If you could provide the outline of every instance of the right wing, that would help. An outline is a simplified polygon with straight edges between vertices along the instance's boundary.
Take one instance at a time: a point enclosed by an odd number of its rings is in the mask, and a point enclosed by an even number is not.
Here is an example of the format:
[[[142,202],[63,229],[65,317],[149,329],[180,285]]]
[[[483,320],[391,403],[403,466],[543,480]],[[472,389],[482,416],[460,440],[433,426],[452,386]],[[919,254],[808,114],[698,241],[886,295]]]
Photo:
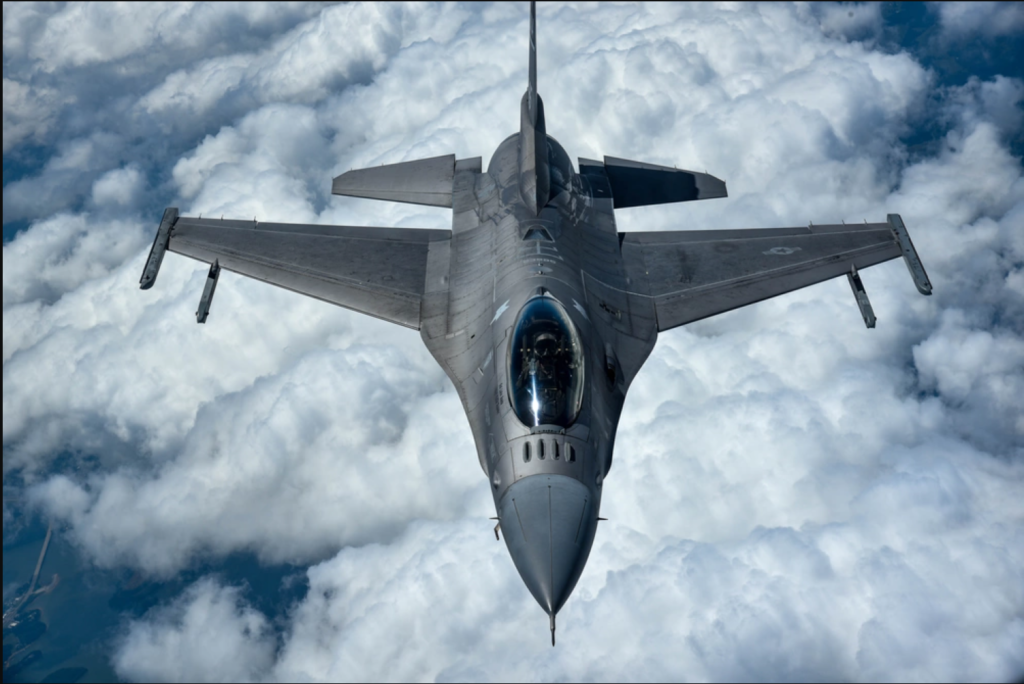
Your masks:
[[[433,230],[275,223],[178,217],[176,209],[167,209],[158,232],[140,283],[144,290],[152,286],[165,249],[208,263],[218,262],[222,268],[414,329],[420,328],[420,303],[425,289],[428,257],[432,245],[446,247],[450,238],[450,230]]]
[[[792,228],[739,230],[638,232],[620,233],[622,252],[629,278],[637,294],[651,296],[654,300],[659,332],[785,293],[892,259],[904,256],[920,293],[930,294],[931,286],[899,215],[891,214],[887,223],[815,226]]]

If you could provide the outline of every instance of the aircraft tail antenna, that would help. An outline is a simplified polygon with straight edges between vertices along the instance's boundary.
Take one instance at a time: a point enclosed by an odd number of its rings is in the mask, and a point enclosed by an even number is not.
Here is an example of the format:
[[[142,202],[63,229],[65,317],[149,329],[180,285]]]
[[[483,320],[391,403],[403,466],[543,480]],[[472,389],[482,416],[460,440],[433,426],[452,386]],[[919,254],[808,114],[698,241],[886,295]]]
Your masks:
[[[552,645],[554,648],[555,644],[555,632],[556,628],[555,617],[555,613],[553,610],[550,614],[550,625]]]
[[[536,55],[536,5],[535,1],[531,0],[530,7],[530,31],[529,54],[529,81],[528,88],[529,106],[530,112],[534,121],[536,120],[537,104],[537,78]]]
[[[546,206],[550,198],[550,176],[547,138],[543,102],[537,91],[536,58],[536,3],[531,1],[530,24],[529,80],[528,88],[521,101],[521,113],[519,147],[519,182],[520,192],[526,206],[536,215]]]

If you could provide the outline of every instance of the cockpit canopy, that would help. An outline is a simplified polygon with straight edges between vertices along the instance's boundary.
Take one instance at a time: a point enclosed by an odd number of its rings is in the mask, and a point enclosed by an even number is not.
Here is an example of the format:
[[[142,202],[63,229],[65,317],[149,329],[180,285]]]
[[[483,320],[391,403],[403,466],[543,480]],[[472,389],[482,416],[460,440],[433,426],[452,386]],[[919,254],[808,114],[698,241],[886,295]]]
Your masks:
[[[563,307],[555,299],[545,296],[538,296],[528,301],[520,313],[510,344],[508,359],[508,382],[511,405],[520,421],[527,426],[552,425],[568,427],[576,420],[582,404],[584,371],[583,350],[577,330]]]

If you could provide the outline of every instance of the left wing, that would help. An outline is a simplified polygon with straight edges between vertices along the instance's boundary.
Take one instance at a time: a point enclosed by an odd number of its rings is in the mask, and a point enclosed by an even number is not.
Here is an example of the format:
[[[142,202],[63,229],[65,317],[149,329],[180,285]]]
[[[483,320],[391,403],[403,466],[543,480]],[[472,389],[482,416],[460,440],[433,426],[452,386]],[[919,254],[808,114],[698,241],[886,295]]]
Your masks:
[[[862,287],[856,270],[903,256],[920,293],[931,294],[931,285],[899,215],[890,214],[887,223],[817,226],[769,229],[693,231],[634,232],[620,234],[622,254],[634,294],[650,296],[654,299],[659,332],[772,297],[848,273],[866,322],[873,328],[873,317]]]
[[[154,284],[165,249],[247,276],[414,329],[420,328],[420,304],[426,285],[428,255],[432,246],[447,247],[450,230],[434,230],[275,223],[178,217],[176,208],[165,212],[140,283],[143,290]]]

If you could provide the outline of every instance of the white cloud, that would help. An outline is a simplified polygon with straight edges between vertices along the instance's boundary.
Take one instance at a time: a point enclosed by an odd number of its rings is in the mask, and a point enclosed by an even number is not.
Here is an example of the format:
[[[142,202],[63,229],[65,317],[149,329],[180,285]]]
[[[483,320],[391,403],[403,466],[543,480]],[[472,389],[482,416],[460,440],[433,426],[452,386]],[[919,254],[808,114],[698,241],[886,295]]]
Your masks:
[[[63,210],[73,207],[79,198],[89,196],[95,180],[108,171],[121,165],[121,157],[128,143],[121,134],[103,130],[95,130],[85,135],[68,140],[57,147],[60,152],[50,157],[38,175],[20,178],[3,186],[3,222],[31,219],[46,219]]]
[[[124,7],[95,3],[71,2],[61,6],[43,7],[25,4],[4,8],[4,58],[30,58],[45,72],[133,58],[145,60],[147,53],[163,56],[191,50],[194,60],[196,51],[215,51],[225,43],[235,45],[245,40],[247,34],[255,36],[316,14],[319,8],[317,3],[260,4],[230,3],[147,3]]]
[[[1022,379],[1014,371],[1024,366],[1024,341],[1004,332],[994,335],[989,330],[966,330],[961,312],[951,309],[943,318],[943,325],[940,334],[926,340],[914,350],[916,364],[922,374],[923,385],[937,388],[939,393],[957,403],[982,391],[976,384],[993,384],[992,390],[1005,394],[1000,403],[1006,406],[1024,396],[1024,386],[1013,386]]]
[[[1023,663],[1015,647],[1022,629],[1007,619],[1024,607],[1024,593],[1020,589],[1022,548],[1003,549],[1000,530],[978,535],[968,518],[1001,519],[1012,501],[1021,472],[997,467],[972,485],[991,496],[968,504],[965,519],[962,471],[977,455],[949,445],[916,453],[897,450],[885,456],[890,472],[881,473],[843,521],[793,527],[755,528],[735,542],[703,544],[670,535],[656,538],[620,519],[602,529],[589,567],[575,596],[559,615],[559,647],[549,647],[546,620],[522,588],[502,544],[489,543],[486,519],[416,524],[391,544],[351,548],[308,570],[309,593],[289,615],[278,657],[261,675],[272,680],[402,679],[519,680],[560,676],[575,680],[643,673],[646,678],[731,680],[826,679],[1010,679]],[[199,629],[158,619],[134,625],[175,640],[192,640]],[[116,661],[141,656],[130,642],[123,646]],[[920,458],[936,463],[922,473]],[[677,496],[699,492],[700,482]]]
[[[862,40],[874,38],[881,30],[883,25],[881,9],[881,4],[872,2],[836,2],[832,3],[809,3],[800,9],[817,14],[821,29],[828,35],[854,40]]]
[[[121,675],[133,681],[254,681],[271,664],[274,650],[274,638],[271,627],[265,617],[244,604],[242,592],[235,588],[220,586],[212,580],[203,580],[194,585],[171,606],[157,611],[145,621],[130,622],[114,664]]]
[[[55,90],[43,87],[34,88],[10,79],[3,78],[3,150],[5,154],[15,146],[27,139],[40,139],[53,124],[53,120],[57,109],[66,102],[66,98],[61,98]]]
[[[106,204],[131,205],[139,193],[141,183],[143,182],[142,175],[138,167],[134,166],[129,166],[124,168],[115,169],[106,173],[93,184],[92,191],[92,199],[94,203],[99,205]]]
[[[930,3],[938,12],[943,33],[954,38],[972,38],[979,35],[988,37],[1008,35],[1024,30],[1024,7],[1014,2],[996,2],[979,0],[964,2],[940,2]]]
[[[33,505],[67,525],[69,535],[91,562],[163,576],[243,550],[267,562],[309,563],[310,592],[275,626],[249,604],[245,590],[207,577],[169,605],[130,624],[114,658],[120,675],[132,679],[760,679],[1013,679],[1021,674],[1024,444],[1024,233],[1024,181],[1005,141],[1020,131],[1021,79],[1001,77],[939,92],[947,135],[936,155],[911,162],[899,141],[933,94],[930,76],[910,55],[872,51],[881,16],[875,6],[655,5],[539,6],[540,83],[551,133],[575,156],[616,155],[707,170],[729,181],[731,200],[619,212],[620,229],[785,226],[903,214],[936,289],[931,299],[918,296],[903,265],[893,261],[863,273],[880,325],[866,332],[846,283],[834,281],[664,334],[628,397],[604,501],[607,517],[580,585],[559,617],[560,648],[548,646],[545,620],[490,532],[491,505],[457,396],[415,333],[225,273],[207,325],[191,323],[206,267],[169,254],[154,290],[138,292],[137,280],[162,204],[177,204],[186,213],[372,225],[445,226],[447,211],[329,198],[329,179],[348,168],[447,153],[485,156],[518,125],[518,99],[525,84],[526,6],[352,5],[311,10],[154,6],[120,14],[110,6],[5,7],[5,58],[58,82],[91,68],[104,102],[80,110],[85,132],[65,130],[38,174],[4,187],[5,214],[33,221],[4,251],[4,471],[24,478]],[[215,41],[245,12],[266,12],[265,41]],[[221,28],[189,35],[190,59],[167,37],[207,12]],[[56,53],[8,38],[8,17]],[[106,28],[137,21],[141,34],[102,43]],[[76,466],[54,474],[49,465],[63,451]],[[134,59],[135,82],[115,73]]]
[[[425,353],[408,357],[393,345],[353,344],[342,348],[328,340],[328,350],[306,353],[290,367],[201,409],[183,442],[153,470],[129,467],[94,476],[69,495],[65,481],[48,481],[32,492],[41,505],[57,514],[70,498],[89,502],[66,513],[76,541],[99,563],[109,566],[125,564],[167,577],[203,550],[221,554],[245,548],[272,562],[307,562],[335,552],[341,546],[387,539],[415,519],[451,519],[486,504],[487,487],[473,463],[474,448],[455,394],[443,391],[443,376]],[[453,458],[471,468],[450,468]]]
[[[3,247],[3,299],[5,322],[9,313],[14,314],[14,305],[40,301],[49,304],[86,283],[100,279],[122,265],[124,261],[135,257],[148,240],[138,223],[121,218],[95,217],[85,214],[59,214],[34,224],[32,230],[24,232]],[[106,175],[106,187],[100,186],[100,196],[125,191],[111,184],[120,182],[126,173],[114,171]],[[8,346],[8,333],[16,334],[16,330],[8,330],[5,324],[4,345],[4,362],[15,349]]]
[[[996,127],[1002,135],[1008,136],[1021,129],[1024,118],[1024,83],[1019,79],[998,75],[990,81],[982,81],[973,75],[963,86],[950,88],[944,103],[949,120],[953,122],[963,121],[969,130],[979,123],[986,122]]]
[[[213,106],[222,98],[239,89],[263,102],[305,102],[322,99],[330,94],[330,88],[368,80],[402,47],[424,38],[446,42],[464,14],[462,10],[444,8],[439,14],[410,12],[410,6],[396,3],[354,3],[327,8],[311,21],[299,26],[256,54],[237,54],[215,57],[169,75],[163,83],[140,100],[139,105],[151,113],[169,109],[188,109],[201,113]]]

